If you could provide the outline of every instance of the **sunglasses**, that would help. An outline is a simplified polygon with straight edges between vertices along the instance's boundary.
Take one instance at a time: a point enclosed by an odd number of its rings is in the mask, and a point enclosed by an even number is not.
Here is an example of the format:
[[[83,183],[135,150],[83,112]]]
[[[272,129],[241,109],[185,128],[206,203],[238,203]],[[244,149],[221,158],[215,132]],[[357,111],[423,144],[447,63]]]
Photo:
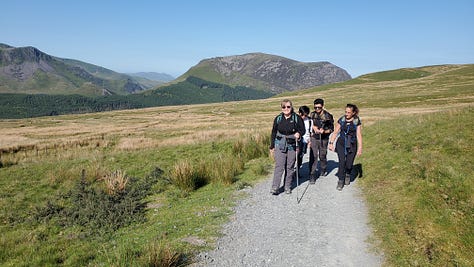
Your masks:
[[[290,106],[282,106],[282,109],[286,109],[284,108],[290,109],[292,107]]]
[[[315,109],[322,109],[324,107],[320,106],[314,106]]]

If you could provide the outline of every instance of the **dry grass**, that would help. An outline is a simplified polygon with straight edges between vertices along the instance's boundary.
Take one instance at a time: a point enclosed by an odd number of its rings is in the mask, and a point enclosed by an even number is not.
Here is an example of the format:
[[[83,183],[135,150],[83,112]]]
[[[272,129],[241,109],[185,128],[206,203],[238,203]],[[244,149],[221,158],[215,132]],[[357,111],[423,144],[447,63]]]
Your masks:
[[[461,108],[474,106],[474,75],[461,79],[459,75],[449,80],[442,74],[458,68],[433,67],[429,69],[434,75],[412,80],[358,83],[335,85],[328,89],[315,88],[311,90],[295,92],[288,96],[262,100],[181,106],[173,106],[99,113],[14,120],[0,120],[0,168],[25,162],[39,163],[35,170],[44,171],[48,184],[66,187],[67,177],[77,177],[83,168],[87,174],[87,179],[96,180],[109,175],[110,169],[125,168],[129,165],[134,165],[126,171],[131,174],[138,169],[147,169],[151,166],[142,166],[139,155],[146,158],[150,149],[173,148],[188,144],[206,143],[203,147],[214,141],[234,140],[233,152],[238,155],[244,154],[239,151],[251,151],[246,157],[251,158],[260,152],[242,148],[255,147],[253,143],[261,143],[263,138],[269,138],[272,121],[280,111],[280,101],[285,98],[291,99],[296,109],[303,104],[311,107],[314,99],[320,97],[325,99],[327,109],[337,118],[343,114],[346,103],[356,103],[360,107],[362,120],[366,129],[364,143],[382,134],[393,134],[380,126],[377,122],[408,114],[432,113],[442,111],[449,113]],[[178,159],[177,169],[189,171],[178,174],[184,179],[190,177],[204,177],[187,175],[207,173],[212,184],[215,180],[230,183],[234,177],[232,170],[242,168],[242,162],[237,162],[233,165],[208,165],[198,162],[183,167]],[[3,198],[5,203],[29,203],[22,194],[23,189],[36,183],[28,168],[1,168],[8,177],[4,180],[17,182],[15,176],[24,175],[31,184],[17,185],[18,190]],[[153,247],[149,254],[142,255],[149,266],[171,266],[180,264],[184,256],[166,248]],[[123,173],[107,178],[111,193],[127,186],[127,176]],[[206,201],[215,197],[215,206],[222,204],[220,193],[204,187],[210,191],[196,192],[205,194]],[[230,159],[218,160],[225,155],[217,155],[208,162],[234,162]],[[392,139],[382,138],[371,146],[376,148]],[[421,160],[412,160],[413,165],[422,164],[428,169],[432,166]],[[399,169],[385,169],[385,165],[376,164],[383,171],[399,173]],[[256,137],[248,144],[241,142],[246,135]],[[179,213],[179,208],[168,209],[172,218]],[[384,150],[371,157],[382,159],[381,155],[391,152]],[[406,195],[399,196],[396,201],[407,201],[409,206],[412,202],[405,200]],[[8,247],[11,251],[17,246],[15,238]],[[263,173],[264,168],[256,168],[254,172]],[[367,161],[365,168],[374,169]],[[57,162],[59,168],[50,169]],[[370,156],[370,150],[366,149],[365,155]],[[377,184],[389,182],[380,179]],[[398,193],[390,189],[387,194]],[[431,253],[432,249],[429,245],[426,250]],[[127,156],[135,156],[129,162]],[[382,209],[387,208],[386,203],[378,202],[384,205]],[[169,212],[164,207],[160,212]]]
[[[116,111],[94,114],[72,115],[15,120],[0,120],[0,126],[2,130],[0,134],[0,153],[4,158],[10,154],[17,154],[21,158],[26,158],[49,155],[58,151],[64,153],[69,150],[76,150],[80,148],[87,148],[91,149],[113,147],[119,150],[131,150],[149,148],[161,146],[173,146],[206,141],[230,139],[257,127],[259,123],[263,123],[266,127],[270,127],[272,118],[266,113],[253,112],[248,106],[249,100],[246,110],[240,110],[239,102],[218,104],[152,108],[137,110]]]
[[[116,171],[106,174],[101,180],[104,182],[107,194],[112,195],[122,192],[125,188],[129,180],[125,172],[120,170],[116,170]]]
[[[119,150],[132,150],[154,148],[164,146],[173,146],[218,140],[234,140],[241,134],[250,133],[256,129],[270,131],[274,117],[280,112],[279,103],[284,97],[261,100],[193,105],[161,107],[87,114],[12,120],[0,120],[0,159],[19,163],[27,158],[41,157],[60,154],[72,156],[82,150],[88,151],[100,148],[113,148]],[[345,104],[351,102],[359,105],[362,119],[365,125],[370,125],[379,120],[389,119],[406,114],[417,114],[470,106],[474,101],[474,78],[468,75],[463,79],[453,79],[448,82],[450,71],[462,70],[463,66],[435,66],[421,69],[433,73],[429,76],[416,79],[364,83],[346,84],[320,92],[314,90],[298,92],[291,96],[295,109],[302,105],[312,106],[312,101],[319,96],[325,99],[327,109],[337,118],[343,114]],[[452,88],[464,88],[458,93]]]

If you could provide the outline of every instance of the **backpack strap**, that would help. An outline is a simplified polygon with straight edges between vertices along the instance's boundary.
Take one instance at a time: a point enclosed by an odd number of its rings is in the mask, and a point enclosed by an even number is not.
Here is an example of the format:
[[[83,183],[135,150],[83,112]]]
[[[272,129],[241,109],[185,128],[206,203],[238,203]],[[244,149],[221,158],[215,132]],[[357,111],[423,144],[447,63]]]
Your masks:
[[[294,112],[293,111],[292,116],[291,114],[293,121],[295,130],[297,127],[297,119],[298,115]],[[277,116],[277,126],[280,123],[283,117],[283,112],[281,113]]]
[[[359,119],[358,117],[354,117],[353,121],[352,119],[352,124],[354,127],[354,129],[356,129],[359,123]],[[340,118],[341,124],[341,126],[345,126],[345,122],[346,122],[345,116],[343,116]]]
[[[311,137],[312,134],[312,128],[313,120],[312,119],[308,119],[309,123],[308,132]]]
[[[283,116],[283,112],[281,113],[277,116],[277,126],[281,121]]]
[[[358,126],[359,122],[359,117],[355,117],[353,120],[353,124],[356,128]]]

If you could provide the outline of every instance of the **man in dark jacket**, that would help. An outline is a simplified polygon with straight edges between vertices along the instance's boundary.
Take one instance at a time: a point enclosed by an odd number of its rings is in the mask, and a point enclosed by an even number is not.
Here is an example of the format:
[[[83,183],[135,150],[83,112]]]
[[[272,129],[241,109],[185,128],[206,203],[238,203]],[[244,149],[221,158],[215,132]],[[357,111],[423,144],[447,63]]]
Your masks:
[[[320,98],[314,99],[314,110],[311,114],[310,117],[313,121],[312,131],[311,136],[311,144],[310,171],[310,184],[314,184],[319,175],[326,176],[327,174],[327,156],[328,142],[330,134],[334,131],[334,121],[333,116],[329,112],[324,109],[324,100]],[[318,156],[319,158],[321,170],[318,173]]]

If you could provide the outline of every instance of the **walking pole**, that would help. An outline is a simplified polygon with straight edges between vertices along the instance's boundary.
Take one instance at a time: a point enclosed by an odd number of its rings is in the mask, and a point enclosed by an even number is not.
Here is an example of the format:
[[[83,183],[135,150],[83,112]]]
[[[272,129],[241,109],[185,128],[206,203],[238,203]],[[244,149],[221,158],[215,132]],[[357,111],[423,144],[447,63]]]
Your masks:
[[[298,164],[299,152],[299,144],[298,146],[299,141],[297,139],[296,141],[296,158],[295,162],[296,176],[296,180],[297,184],[296,189],[297,195],[296,193],[297,198],[297,202],[299,205],[298,197],[299,199],[299,188],[298,190],[299,184],[299,168]]]

